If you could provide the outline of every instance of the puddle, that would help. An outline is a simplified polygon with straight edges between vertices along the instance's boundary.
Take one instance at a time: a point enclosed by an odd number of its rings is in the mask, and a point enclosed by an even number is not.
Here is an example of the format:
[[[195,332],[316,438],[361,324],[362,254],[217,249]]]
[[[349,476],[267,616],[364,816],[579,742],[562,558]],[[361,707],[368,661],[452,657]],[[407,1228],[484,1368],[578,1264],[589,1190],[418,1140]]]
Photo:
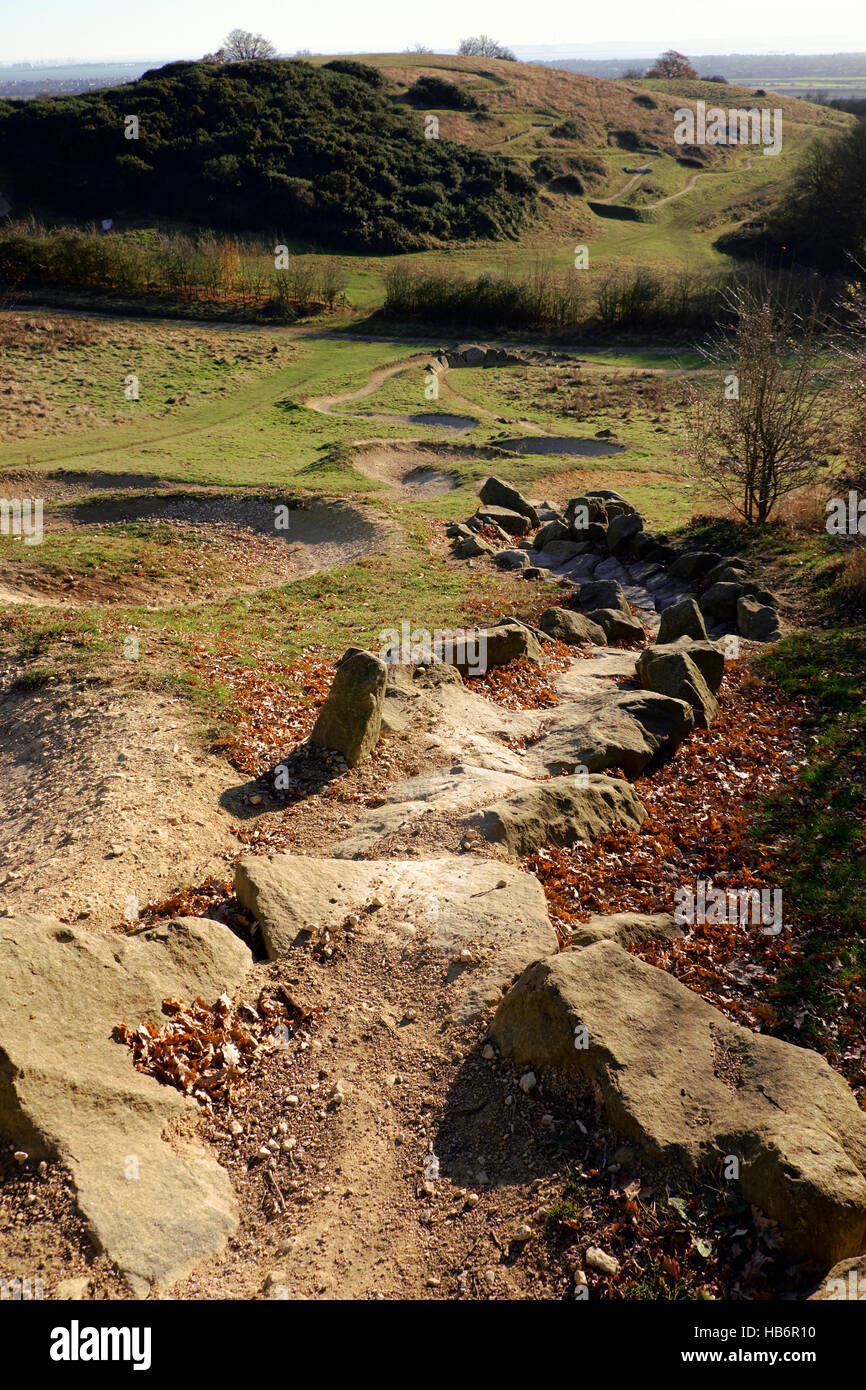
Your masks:
[[[408,416],[409,422],[413,424],[432,426],[464,431],[474,428],[478,425],[478,420],[472,417],[441,413],[421,413]]]
[[[537,436],[522,436],[514,438],[492,441],[500,447],[519,454],[560,455],[574,455],[586,457],[596,457],[620,453],[624,451],[626,446],[612,441],[592,438]]]

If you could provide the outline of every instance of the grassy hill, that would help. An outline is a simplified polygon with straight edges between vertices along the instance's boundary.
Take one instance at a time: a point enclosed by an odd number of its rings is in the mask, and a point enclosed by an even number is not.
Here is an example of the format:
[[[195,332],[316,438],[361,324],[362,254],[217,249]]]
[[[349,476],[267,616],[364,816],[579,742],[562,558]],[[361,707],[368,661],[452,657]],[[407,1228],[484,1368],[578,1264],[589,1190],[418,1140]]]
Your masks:
[[[412,249],[457,238],[513,236],[531,212],[536,195],[531,179],[502,158],[447,141],[426,139],[421,123],[384,97],[378,71],[350,63],[336,69],[283,60],[231,64],[177,63],[147,73],[136,83],[95,93],[0,106],[0,136],[16,198],[78,217],[151,215],[184,219],[199,226],[304,233],[321,243],[390,251]],[[139,124],[131,132],[125,127],[129,113]]]
[[[352,309],[364,312],[383,304],[388,266],[426,267],[438,260],[460,275],[527,275],[541,262],[558,274],[573,274],[575,244],[590,247],[589,281],[613,270],[645,265],[667,274],[717,272],[733,263],[716,242],[774,205],[814,135],[851,127],[853,116],[771,92],[764,103],[782,111],[783,149],[775,159],[746,146],[683,147],[674,140],[676,110],[700,100],[726,108],[755,105],[750,89],[705,82],[607,80],[532,64],[446,55],[370,54],[359,58],[368,78],[329,68],[330,58],[235,65],[175,64],[113,91],[0,107],[5,149],[15,151],[16,215],[38,205],[47,217],[59,200],[79,220],[115,212],[118,227],[245,226],[259,245],[239,248],[245,265],[273,268],[264,251],[271,228],[278,227],[297,264],[315,272],[329,239],[341,249],[341,277]],[[123,141],[121,114],[133,110],[143,119],[140,141]],[[424,79],[436,79],[445,95],[440,105],[427,104]],[[439,139],[424,139],[425,119],[437,116]]]

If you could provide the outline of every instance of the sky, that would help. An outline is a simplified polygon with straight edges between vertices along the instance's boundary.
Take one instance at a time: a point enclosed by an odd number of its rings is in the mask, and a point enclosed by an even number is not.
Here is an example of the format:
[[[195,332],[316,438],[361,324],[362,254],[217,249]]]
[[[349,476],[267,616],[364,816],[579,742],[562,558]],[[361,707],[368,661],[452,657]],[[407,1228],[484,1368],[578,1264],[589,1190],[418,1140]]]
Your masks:
[[[466,34],[488,33],[528,57],[551,48],[561,56],[645,56],[673,46],[690,53],[866,51],[866,24],[855,30],[853,0],[782,0],[723,0],[687,5],[681,0],[621,0],[615,7],[578,5],[560,0],[477,0],[435,0],[434,4],[411,5],[404,0],[330,0],[329,4],[302,6],[300,11],[275,0],[149,0],[135,5],[115,0],[0,0],[0,67],[16,61],[196,58],[215,49],[234,26],[264,33],[282,54],[306,48],[318,53],[399,52],[419,41],[439,52],[453,52]]]

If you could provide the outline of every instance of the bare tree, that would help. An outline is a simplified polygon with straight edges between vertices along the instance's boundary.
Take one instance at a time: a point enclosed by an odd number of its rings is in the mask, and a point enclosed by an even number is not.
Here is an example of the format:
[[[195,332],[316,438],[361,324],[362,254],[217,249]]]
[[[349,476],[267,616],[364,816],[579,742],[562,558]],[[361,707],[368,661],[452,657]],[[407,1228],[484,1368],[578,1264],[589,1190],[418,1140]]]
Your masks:
[[[228,36],[224,42],[223,49],[226,61],[244,61],[254,59],[268,59],[276,57],[276,50],[272,43],[260,34],[256,34],[236,28]]]
[[[645,75],[644,70],[638,67],[629,67],[622,73],[622,80],[631,81],[642,80]]]
[[[697,78],[698,74],[685,55],[680,54],[675,50],[668,50],[657,58],[655,64],[645,75],[649,78]]]
[[[406,52],[423,53],[431,53],[434,51],[429,46],[425,45],[421,42],[416,42],[413,46],[407,47]]]
[[[821,359],[827,349],[817,308],[804,318],[785,304],[775,306],[767,290],[740,285],[728,292],[726,306],[734,321],[730,334],[721,329],[701,351],[716,379],[709,385],[692,386],[685,424],[689,454],[704,482],[748,523],[765,524],[780,498],[814,479],[837,428],[835,407]]]
[[[496,40],[486,35],[482,34],[461,40],[458,49],[458,54],[462,56],[477,56],[516,61],[515,54]]]

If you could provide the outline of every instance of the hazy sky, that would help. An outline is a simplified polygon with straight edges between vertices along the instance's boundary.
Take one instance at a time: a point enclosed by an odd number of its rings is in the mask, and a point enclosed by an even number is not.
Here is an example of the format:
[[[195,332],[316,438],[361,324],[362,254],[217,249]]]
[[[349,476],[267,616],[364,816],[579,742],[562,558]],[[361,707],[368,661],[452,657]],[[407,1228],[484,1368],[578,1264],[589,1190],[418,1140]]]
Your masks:
[[[308,48],[315,52],[394,52],[420,41],[438,51],[453,51],[464,35],[486,32],[514,47],[536,48],[551,45],[579,53],[601,43],[615,54],[624,43],[637,53],[673,46],[692,52],[866,50],[866,24],[855,30],[855,7],[850,0],[769,0],[723,0],[687,5],[678,0],[621,0],[616,4],[589,6],[557,0],[443,0],[414,4],[401,0],[336,0],[293,8],[279,0],[93,0],[0,0],[0,66],[21,60],[197,57],[216,48],[233,26],[263,32],[282,53]]]

